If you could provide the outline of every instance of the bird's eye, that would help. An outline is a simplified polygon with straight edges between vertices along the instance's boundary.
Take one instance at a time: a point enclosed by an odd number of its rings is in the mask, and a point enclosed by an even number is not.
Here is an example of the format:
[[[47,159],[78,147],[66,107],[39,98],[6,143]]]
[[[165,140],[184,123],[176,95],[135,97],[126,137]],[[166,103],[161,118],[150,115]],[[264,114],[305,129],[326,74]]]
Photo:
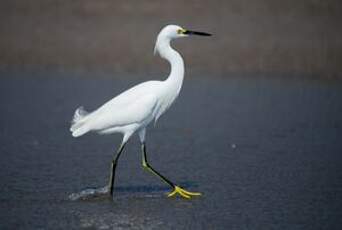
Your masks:
[[[182,29],[178,29],[177,32],[177,34],[182,34],[183,32],[183,30]]]

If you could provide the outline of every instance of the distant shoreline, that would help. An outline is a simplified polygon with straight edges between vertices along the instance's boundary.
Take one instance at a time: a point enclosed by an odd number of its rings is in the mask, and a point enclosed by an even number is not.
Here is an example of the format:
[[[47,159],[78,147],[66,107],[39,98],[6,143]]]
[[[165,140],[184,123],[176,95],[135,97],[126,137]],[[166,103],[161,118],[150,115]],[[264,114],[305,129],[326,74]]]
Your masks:
[[[339,1],[323,1],[306,0],[297,2],[262,0],[246,3],[239,1],[182,1],[178,0],[167,3],[151,2],[146,0],[133,3],[122,1],[95,1],[91,0],[57,1],[38,0],[33,2],[24,2],[17,0],[4,0],[0,12],[1,17],[0,32],[0,70],[5,71],[66,71],[94,72],[140,74],[167,73],[169,68],[166,62],[152,55],[156,35],[163,25],[173,23],[195,29],[200,29],[215,34],[209,39],[198,39],[178,41],[174,45],[184,56],[188,73],[207,75],[222,76],[232,73],[254,74],[273,73],[280,75],[310,76],[315,78],[342,79],[342,31],[340,27],[342,16]]]

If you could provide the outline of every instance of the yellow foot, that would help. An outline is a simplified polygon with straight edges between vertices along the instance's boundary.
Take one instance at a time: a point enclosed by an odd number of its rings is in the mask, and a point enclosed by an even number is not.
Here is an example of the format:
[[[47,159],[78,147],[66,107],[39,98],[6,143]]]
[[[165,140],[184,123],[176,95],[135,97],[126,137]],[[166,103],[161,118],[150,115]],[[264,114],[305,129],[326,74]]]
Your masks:
[[[191,196],[200,196],[201,194],[202,193],[195,192],[191,192],[187,191],[184,189],[178,186],[175,186],[174,190],[170,193],[169,192],[168,197],[172,197],[176,195],[177,194],[178,194],[182,197],[187,199],[191,199]]]

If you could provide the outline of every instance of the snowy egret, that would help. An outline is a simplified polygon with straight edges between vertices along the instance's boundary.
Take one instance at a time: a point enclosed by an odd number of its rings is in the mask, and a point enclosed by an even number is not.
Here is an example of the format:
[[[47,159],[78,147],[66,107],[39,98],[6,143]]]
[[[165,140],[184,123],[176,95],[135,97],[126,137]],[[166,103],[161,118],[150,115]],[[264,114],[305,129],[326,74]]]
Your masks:
[[[171,72],[166,80],[162,81],[150,81],[139,84],[115,97],[94,111],[89,113],[84,110],[83,107],[79,107],[75,112],[70,130],[75,138],[92,131],[102,134],[106,134],[119,133],[123,134],[122,142],[113,159],[111,165],[111,170],[108,187],[110,195],[113,196],[115,174],[115,170],[120,156],[129,138],[136,132],[138,132],[142,151],[142,163],[143,167],[157,176],[164,182],[172,187],[173,191],[168,194],[168,198],[178,194],[184,198],[191,198],[191,196],[197,196],[202,194],[195,192],[190,192],[176,185],[157,171],[148,163],[146,149],[145,137],[147,125],[154,120],[155,123],[161,115],[170,107],[177,97],[182,86],[184,74],[184,63],[180,54],[170,46],[171,39],[186,37],[192,35],[210,36],[211,34],[183,29],[182,27],[175,25],[168,25],[162,29],[157,38],[154,51],[169,62],[171,66]]]

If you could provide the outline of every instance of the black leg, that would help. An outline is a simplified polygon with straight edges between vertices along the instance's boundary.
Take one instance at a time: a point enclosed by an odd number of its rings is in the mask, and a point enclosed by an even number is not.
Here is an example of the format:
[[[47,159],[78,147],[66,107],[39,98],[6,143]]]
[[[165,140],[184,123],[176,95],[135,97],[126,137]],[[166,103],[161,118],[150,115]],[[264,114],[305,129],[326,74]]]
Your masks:
[[[165,183],[169,185],[173,188],[175,188],[175,185],[169,180],[154,169],[150,166],[147,160],[146,147],[145,143],[142,143],[142,164],[144,168],[145,168],[163,180]]]
[[[122,144],[118,150],[115,158],[113,158],[111,165],[111,172],[109,180],[109,191],[111,196],[113,196],[114,185],[115,177],[115,172],[118,161],[119,158],[125,146],[125,142],[124,144]]]

